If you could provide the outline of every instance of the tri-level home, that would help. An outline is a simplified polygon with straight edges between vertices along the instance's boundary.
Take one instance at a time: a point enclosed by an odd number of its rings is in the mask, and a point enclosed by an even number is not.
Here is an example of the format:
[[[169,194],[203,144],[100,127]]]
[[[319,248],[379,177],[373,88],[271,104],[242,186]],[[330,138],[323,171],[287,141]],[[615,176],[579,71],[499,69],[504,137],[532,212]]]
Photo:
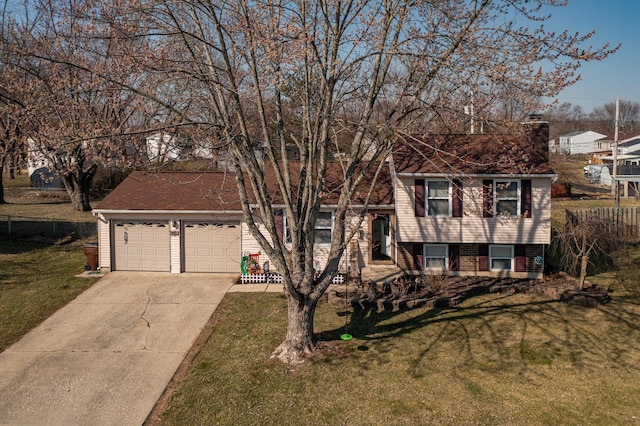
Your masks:
[[[525,277],[539,277],[543,271],[545,247],[550,243],[550,189],[554,174],[548,163],[547,150],[548,123],[544,122],[527,122],[525,134],[505,135],[435,135],[423,137],[405,137],[400,149],[393,155],[392,173],[395,189],[395,224],[399,268],[413,271],[445,271],[450,274],[469,275],[499,275]]]
[[[357,212],[364,206],[364,191],[352,200],[354,215],[348,218],[347,228],[353,231],[340,269],[363,272],[379,269],[390,272],[540,277],[543,272],[545,247],[550,243],[550,189],[554,174],[548,163],[548,122],[526,122],[522,132],[508,135],[453,135],[401,136],[393,155],[386,160],[363,221],[359,224]],[[99,221],[100,267],[109,270],[137,270],[179,272],[240,272],[242,258],[250,254],[259,255],[262,266],[269,261],[243,221],[235,182],[229,173],[165,173],[147,174],[139,172],[132,174],[93,210]],[[316,259],[318,267],[323,267],[327,255],[337,199],[331,188],[338,188],[342,180],[342,167],[336,162],[330,164],[326,182],[327,190],[315,232]],[[287,242],[287,228],[284,218],[279,218],[276,222],[278,237]],[[282,200],[274,190],[272,203],[277,209]],[[265,167],[266,182],[276,182],[269,175],[272,171]]]

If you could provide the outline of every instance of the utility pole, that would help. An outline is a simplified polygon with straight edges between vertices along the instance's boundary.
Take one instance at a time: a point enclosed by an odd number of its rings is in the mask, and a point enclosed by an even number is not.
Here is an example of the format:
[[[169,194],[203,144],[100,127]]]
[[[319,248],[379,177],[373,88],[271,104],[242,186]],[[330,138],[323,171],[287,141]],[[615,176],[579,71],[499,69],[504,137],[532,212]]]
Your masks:
[[[616,207],[619,207],[619,200],[617,174],[617,164],[618,160],[617,156],[618,152],[619,122],[619,99],[617,96],[615,106],[615,119],[614,138],[613,161],[613,169],[612,192],[615,196],[616,203]]]
[[[470,133],[473,134],[475,133],[474,112],[474,97],[473,90],[471,90],[471,95],[470,116]]]

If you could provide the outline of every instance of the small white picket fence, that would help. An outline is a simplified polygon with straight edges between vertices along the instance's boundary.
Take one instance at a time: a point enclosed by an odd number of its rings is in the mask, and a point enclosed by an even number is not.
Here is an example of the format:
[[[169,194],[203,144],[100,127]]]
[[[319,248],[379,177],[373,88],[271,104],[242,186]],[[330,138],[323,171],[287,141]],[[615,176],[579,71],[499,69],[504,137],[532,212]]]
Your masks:
[[[273,273],[265,273],[261,274],[241,274],[241,284],[271,283],[283,283],[283,279],[281,275]],[[345,277],[341,274],[337,274],[333,279],[333,284],[343,284]]]

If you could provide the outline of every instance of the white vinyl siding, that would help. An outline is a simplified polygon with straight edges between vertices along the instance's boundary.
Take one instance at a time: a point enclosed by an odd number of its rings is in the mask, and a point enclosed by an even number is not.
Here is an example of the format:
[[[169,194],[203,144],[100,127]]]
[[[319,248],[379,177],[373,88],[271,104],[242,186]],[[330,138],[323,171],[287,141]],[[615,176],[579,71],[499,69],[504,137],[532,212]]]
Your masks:
[[[104,217],[105,216],[100,215],[98,219],[98,232],[99,254],[99,268],[104,271],[109,271],[111,267],[111,249],[110,226],[109,220]]]
[[[482,218],[483,197],[482,178],[464,180],[464,199],[462,217],[415,217],[415,178],[409,177],[396,180],[396,241],[401,242],[429,241],[430,243],[487,244],[549,244],[551,233],[550,209],[551,201],[550,196],[551,178],[531,178],[531,207],[534,214],[525,220],[518,217],[512,217],[507,220],[499,218]]]

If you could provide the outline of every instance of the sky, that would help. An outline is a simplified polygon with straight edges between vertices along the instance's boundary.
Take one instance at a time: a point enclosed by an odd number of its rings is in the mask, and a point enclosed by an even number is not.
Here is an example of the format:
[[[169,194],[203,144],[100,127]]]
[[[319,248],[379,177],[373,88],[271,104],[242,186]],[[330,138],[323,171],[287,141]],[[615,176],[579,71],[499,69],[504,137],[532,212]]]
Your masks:
[[[592,112],[593,108],[615,101],[616,97],[628,101],[640,102],[640,22],[640,0],[569,0],[568,6],[552,8],[552,19],[545,26],[560,31],[568,28],[570,33],[578,32],[582,34],[594,29],[596,33],[591,40],[595,48],[608,42],[613,46],[622,43],[620,50],[601,62],[585,63],[578,71],[582,76],[580,81],[562,91],[556,99],[560,102],[568,102],[575,105],[581,105],[586,113]]]

